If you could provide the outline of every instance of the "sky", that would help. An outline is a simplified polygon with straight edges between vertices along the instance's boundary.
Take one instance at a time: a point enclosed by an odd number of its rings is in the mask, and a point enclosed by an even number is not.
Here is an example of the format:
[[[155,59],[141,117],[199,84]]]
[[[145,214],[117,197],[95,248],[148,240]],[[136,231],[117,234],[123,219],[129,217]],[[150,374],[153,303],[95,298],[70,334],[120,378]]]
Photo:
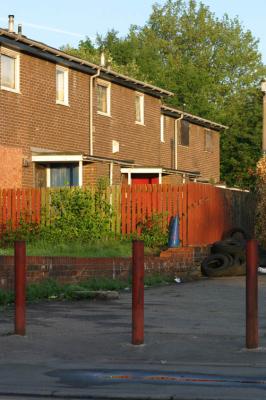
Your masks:
[[[23,33],[30,38],[40,41],[57,48],[66,44],[77,46],[79,41],[83,39],[87,36],[94,41],[97,32],[104,35],[108,30],[113,28],[119,32],[122,36],[126,34],[131,24],[142,25],[147,21],[152,9],[155,0],[102,0],[98,1],[86,0],[45,0],[41,1],[33,0],[0,0],[0,27],[7,28],[7,14],[15,14],[15,25],[22,22],[23,28]],[[211,11],[215,13],[219,19],[226,12],[231,18],[238,16],[245,29],[250,29],[254,37],[260,40],[259,49],[262,54],[264,63],[266,64],[266,30],[265,26],[266,4],[266,0],[201,0],[205,5],[209,6]],[[160,0],[156,2],[162,4],[166,1]]]

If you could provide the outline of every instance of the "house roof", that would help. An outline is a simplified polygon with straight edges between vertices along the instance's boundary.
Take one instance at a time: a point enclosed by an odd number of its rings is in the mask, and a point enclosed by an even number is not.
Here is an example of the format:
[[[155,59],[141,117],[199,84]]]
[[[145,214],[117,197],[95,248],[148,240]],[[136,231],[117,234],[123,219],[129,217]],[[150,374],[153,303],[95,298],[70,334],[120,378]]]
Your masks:
[[[50,161],[57,162],[61,161],[62,162],[78,161],[91,162],[95,162],[112,163],[120,165],[124,167],[128,167],[137,173],[139,168],[148,170],[161,169],[162,173],[169,174],[178,174],[187,175],[191,177],[196,177],[200,176],[200,172],[188,170],[167,168],[161,166],[143,165],[137,163],[133,160],[118,159],[114,158],[98,156],[93,156],[81,152],[65,151],[54,151],[50,150],[42,151],[37,151],[37,149],[32,152],[32,161],[37,162],[46,162]]]
[[[165,105],[162,105],[161,108],[163,114],[176,118],[180,118],[183,114],[183,119],[196,124],[199,125],[218,131],[224,130],[229,128],[226,126],[200,117],[183,111],[175,108],[169,107]]]
[[[135,79],[116,72],[108,68],[102,67],[66,53],[43,43],[30,39],[23,35],[9,32],[6,29],[0,28],[0,44],[8,46],[15,49],[56,63],[65,65],[71,68],[90,74],[94,74],[100,69],[100,77],[117,83],[127,87],[147,93],[156,97],[164,97],[173,96],[173,93],[158,87]]]

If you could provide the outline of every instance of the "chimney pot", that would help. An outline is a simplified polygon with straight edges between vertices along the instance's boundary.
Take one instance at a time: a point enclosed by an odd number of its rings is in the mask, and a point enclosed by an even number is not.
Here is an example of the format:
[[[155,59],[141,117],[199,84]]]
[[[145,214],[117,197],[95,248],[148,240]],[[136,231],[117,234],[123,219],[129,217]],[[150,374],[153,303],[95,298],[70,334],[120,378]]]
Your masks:
[[[8,32],[13,33],[14,33],[14,15],[8,15]]]
[[[18,35],[22,35],[22,24],[18,24]]]
[[[101,67],[105,67],[106,63],[105,58],[105,53],[103,52],[101,52],[100,59],[100,65]]]

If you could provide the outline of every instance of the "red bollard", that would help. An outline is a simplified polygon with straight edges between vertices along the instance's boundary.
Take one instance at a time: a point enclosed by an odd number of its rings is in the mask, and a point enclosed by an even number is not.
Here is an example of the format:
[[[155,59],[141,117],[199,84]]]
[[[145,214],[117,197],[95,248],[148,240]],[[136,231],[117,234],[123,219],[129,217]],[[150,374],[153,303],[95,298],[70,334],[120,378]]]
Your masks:
[[[249,349],[253,349],[258,347],[258,277],[257,273],[258,261],[258,244],[256,240],[252,239],[247,241],[246,254],[246,347]]]
[[[144,242],[140,240],[134,240],[132,247],[132,311],[132,345],[139,345],[144,343]]]
[[[25,335],[25,326],[26,306],[25,308],[26,302],[26,248],[25,241],[16,241],[14,251],[15,249],[15,334],[20,335]]]

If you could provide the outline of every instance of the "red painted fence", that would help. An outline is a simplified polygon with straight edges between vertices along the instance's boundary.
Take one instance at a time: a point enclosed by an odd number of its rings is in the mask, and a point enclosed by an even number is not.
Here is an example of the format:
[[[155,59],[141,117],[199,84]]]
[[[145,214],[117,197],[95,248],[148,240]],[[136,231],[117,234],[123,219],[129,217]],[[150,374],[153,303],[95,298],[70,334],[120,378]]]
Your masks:
[[[41,189],[4,189],[0,191],[0,231],[2,231],[9,227],[12,227],[12,229],[16,229],[20,221],[22,220],[28,223],[40,223],[41,219]]]
[[[207,184],[191,183],[181,185],[150,185],[128,186],[122,187],[121,196],[121,230],[123,235],[127,235],[137,231],[138,225],[150,219],[153,213],[162,215],[163,225],[166,226],[169,222],[172,216],[178,215],[180,222],[180,238],[183,246],[195,246],[208,244],[221,239],[225,232],[234,227],[241,227],[253,235],[255,214],[255,198],[251,193],[240,191],[234,191],[216,187]]]
[[[182,185],[150,185],[114,186],[106,189],[106,198],[110,199],[115,212],[109,227],[116,234],[129,235],[139,230],[141,225],[146,222],[155,214],[161,215],[162,221],[162,230],[168,226],[171,216],[178,215],[180,220],[180,238],[183,246],[194,245],[194,246],[208,244],[220,239],[225,232],[233,227],[241,227],[253,235],[255,212],[255,197],[250,193],[219,188],[207,184],[190,183]],[[28,222],[49,224],[52,213],[50,202],[52,190],[48,189],[14,189],[0,190],[0,232],[10,226],[15,230],[21,220]]]

